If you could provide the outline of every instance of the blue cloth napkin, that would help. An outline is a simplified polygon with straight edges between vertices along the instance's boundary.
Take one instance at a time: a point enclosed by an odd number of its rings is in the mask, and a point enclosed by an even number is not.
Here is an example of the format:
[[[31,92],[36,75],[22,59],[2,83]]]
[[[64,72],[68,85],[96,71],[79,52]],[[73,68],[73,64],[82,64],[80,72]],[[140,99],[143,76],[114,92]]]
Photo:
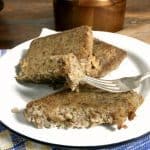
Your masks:
[[[59,147],[54,145],[50,145],[39,143],[27,138],[23,137],[20,135],[16,133],[15,133],[9,129],[4,125],[0,122],[0,150],[63,150],[72,149],[74,148]],[[101,150],[99,149],[108,150],[150,150],[150,133],[148,133],[144,135],[135,139],[134,139],[124,142],[117,144],[112,145],[103,147],[94,147],[91,149],[96,150]],[[0,56],[2,56],[8,52],[5,50],[0,50]],[[91,148],[86,148],[86,150],[88,150]],[[79,149],[81,148],[76,148],[76,150]]]

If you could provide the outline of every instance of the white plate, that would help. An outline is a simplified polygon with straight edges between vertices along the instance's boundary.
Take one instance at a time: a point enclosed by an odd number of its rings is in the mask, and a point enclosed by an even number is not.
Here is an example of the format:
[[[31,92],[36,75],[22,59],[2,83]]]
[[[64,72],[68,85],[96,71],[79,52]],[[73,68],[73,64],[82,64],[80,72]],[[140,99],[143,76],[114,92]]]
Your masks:
[[[116,130],[112,127],[99,126],[87,129],[67,129],[69,130],[53,128],[49,129],[37,129],[32,126],[25,121],[22,113],[16,114],[12,113],[11,110],[12,108],[17,107],[21,109],[25,108],[25,105],[32,99],[38,98],[48,94],[53,91],[47,86],[32,85],[30,86],[23,86],[17,83],[15,79],[15,67],[18,63],[25,49],[28,49],[29,45],[31,41],[26,42],[21,44],[14,48],[1,58],[0,59],[0,96],[0,118],[3,123],[11,129],[21,134],[36,140],[47,143],[54,144],[69,146],[73,146],[78,147],[78,146],[85,147],[99,146],[122,142],[131,139],[138,137],[150,131],[150,116],[149,118],[150,110],[150,89],[147,88],[150,87],[149,79],[145,84],[137,90],[145,96],[145,100],[141,107],[137,110],[137,115],[134,120],[130,122],[128,120],[126,123],[128,127],[127,129]],[[118,69],[109,74],[106,78],[116,78],[121,77],[127,75],[136,75],[140,73],[145,72],[150,70],[150,60],[149,55],[150,49],[150,45],[144,43],[136,39],[121,35],[112,33],[102,32],[98,32],[94,32],[94,36],[99,39],[106,41],[107,39],[108,43],[119,45],[117,47],[122,47],[128,52],[128,56],[122,63]]]

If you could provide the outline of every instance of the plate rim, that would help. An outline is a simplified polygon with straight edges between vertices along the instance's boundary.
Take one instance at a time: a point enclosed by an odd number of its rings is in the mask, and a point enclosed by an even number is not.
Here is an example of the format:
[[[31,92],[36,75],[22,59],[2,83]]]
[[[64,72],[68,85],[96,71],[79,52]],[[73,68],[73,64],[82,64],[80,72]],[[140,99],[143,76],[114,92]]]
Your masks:
[[[16,132],[16,133],[28,138],[34,140],[35,141],[39,141],[37,142],[53,145],[66,147],[70,148],[68,147],[77,148],[88,148],[99,147],[99,148],[103,147],[110,146],[114,145],[119,144],[130,141],[131,140],[133,140],[141,137],[142,136],[143,136],[149,133],[150,132],[137,136],[139,137],[135,137],[127,140],[114,143],[110,144],[103,145],[93,146],[75,146],[67,145],[55,144],[51,144],[53,143],[43,141],[29,137],[21,133],[20,132],[10,128],[1,120],[2,123],[8,128],[14,132]],[[18,48],[18,47],[23,45],[33,40],[33,39],[29,40],[28,40],[24,42],[19,44],[10,50],[14,51],[12,50]],[[8,54],[4,55],[5,56],[1,58],[4,58],[6,56],[7,56],[7,55]],[[119,34],[117,33],[110,33],[113,34]],[[120,35],[123,36],[125,35]],[[133,39],[135,39],[134,37]]]
[[[66,145],[60,144],[56,144],[49,142],[42,141],[37,139],[32,138],[25,135],[12,129],[6,125],[0,120],[0,123],[2,123],[2,125],[8,129],[16,134],[17,134],[23,137],[24,138],[28,138],[30,140],[37,142],[39,142],[39,144],[46,144],[52,146],[64,148],[83,148],[81,149],[86,148],[90,149],[97,148],[109,148],[114,146],[118,146],[122,144],[125,144],[130,142],[134,142],[135,140],[139,140],[139,139],[144,137],[145,136],[149,135],[150,133],[150,131],[145,133],[145,134],[140,135],[137,137],[132,138],[128,140],[118,142],[110,144],[99,145],[91,146],[76,146]]]

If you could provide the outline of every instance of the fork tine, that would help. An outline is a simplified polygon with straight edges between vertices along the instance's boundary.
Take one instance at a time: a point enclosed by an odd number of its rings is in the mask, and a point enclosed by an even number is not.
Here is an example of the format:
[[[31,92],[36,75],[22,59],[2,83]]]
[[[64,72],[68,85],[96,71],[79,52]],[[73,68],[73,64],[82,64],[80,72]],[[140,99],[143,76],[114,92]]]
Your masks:
[[[116,83],[115,82],[111,83],[113,82],[102,82],[101,79],[97,79],[90,77],[87,78],[87,79],[93,82],[103,84],[101,85],[106,85],[112,87],[116,87]],[[104,81],[104,80],[103,79],[103,81]]]
[[[102,78],[98,79],[103,83],[110,83],[110,84],[114,83],[115,84],[117,80],[118,79],[114,80],[110,80],[100,79]]]
[[[99,79],[95,79],[91,77],[86,77],[86,82],[87,82],[91,85],[98,88],[108,91],[113,92],[121,92],[120,87],[119,87],[116,85],[115,84],[112,86],[104,84],[101,83]]]
[[[104,85],[103,83],[103,85],[100,83],[94,83],[95,85],[101,87],[106,88],[112,90],[116,90],[120,91],[120,88],[117,86],[112,86]]]
[[[101,85],[106,85],[110,87],[115,87],[118,86],[114,83],[109,83],[105,82],[107,83],[101,82],[100,79],[98,83],[103,84]],[[92,82],[97,82],[95,81],[94,81]]]
[[[115,89],[113,88],[118,89],[118,86],[115,84],[109,84],[101,83],[101,81],[97,81],[89,80],[92,82],[97,85],[105,87],[106,87],[112,88]]]
[[[118,87],[118,89],[106,86],[100,85],[102,84],[98,85],[100,84],[95,84],[91,82],[92,83],[88,83],[91,85],[100,89],[101,89],[111,92],[116,92],[114,93],[118,92],[122,92]]]

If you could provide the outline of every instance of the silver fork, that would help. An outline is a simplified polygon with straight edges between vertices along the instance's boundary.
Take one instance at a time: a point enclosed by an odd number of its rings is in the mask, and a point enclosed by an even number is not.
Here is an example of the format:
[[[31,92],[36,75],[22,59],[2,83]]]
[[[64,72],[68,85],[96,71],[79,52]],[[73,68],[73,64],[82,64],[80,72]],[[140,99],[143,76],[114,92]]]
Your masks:
[[[111,80],[97,79],[92,77],[86,76],[82,79],[82,82],[84,82],[88,84],[97,88],[102,89],[106,91],[117,93],[120,92],[126,92],[136,88],[140,85],[141,82],[150,77],[150,72],[148,72],[137,76],[127,77],[122,78],[113,80]]]

